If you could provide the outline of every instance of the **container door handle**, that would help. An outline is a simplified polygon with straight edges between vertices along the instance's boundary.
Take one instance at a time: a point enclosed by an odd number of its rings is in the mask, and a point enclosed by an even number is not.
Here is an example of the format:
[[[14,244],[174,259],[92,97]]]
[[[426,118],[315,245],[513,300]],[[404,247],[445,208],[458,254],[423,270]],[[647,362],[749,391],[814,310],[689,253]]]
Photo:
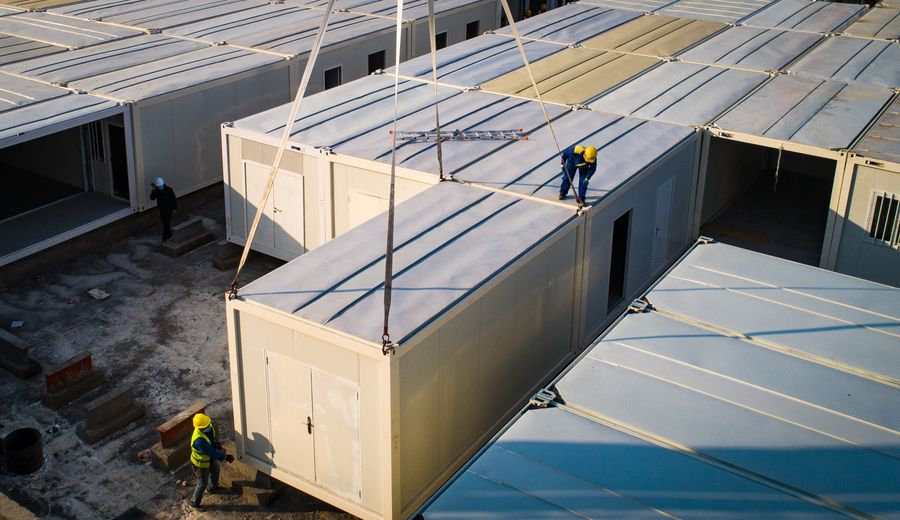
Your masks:
[[[308,416],[307,419],[307,426],[308,434],[312,435],[312,430],[313,426],[311,421],[311,417]]]

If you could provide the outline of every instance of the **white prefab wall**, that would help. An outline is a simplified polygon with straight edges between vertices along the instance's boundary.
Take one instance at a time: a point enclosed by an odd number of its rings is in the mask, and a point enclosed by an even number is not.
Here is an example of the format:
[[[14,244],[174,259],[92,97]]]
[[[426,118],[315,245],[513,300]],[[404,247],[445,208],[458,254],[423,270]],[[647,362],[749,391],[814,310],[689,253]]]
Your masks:
[[[498,13],[498,7],[496,2],[482,2],[440,14],[435,16],[435,33],[439,34],[443,32],[447,32],[447,46],[453,45],[466,40],[466,27],[469,22],[479,21],[479,35],[485,32],[499,28]],[[412,34],[413,58],[430,53],[430,46],[428,24],[427,19],[415,22],[412,27]],[[403,68],[401,64],[401,73]]]
[[[388,174],[348,163],[357,161],[315,151],[311,154],[290,149],[283,157],[281,167],[252,245],[255,250],[286,260],[290,260],[315,247],[384,212],[388,205],[390,179]],[[226,133],[227,169],[225,173],[226,189],[227,237],[232,242],[244,244],[258,204],[262,197],[269,172],[277,151],[276,147]],[[396,182],[395,197],[398,203],[414,196],[439,181],[434,175],[407,176],[401,173]]]
[[[399,517],[405,518],[426,499],[488,439],[535,390],[574,355],[575,296],[579,277],[579,258],[582,226],[574,227],[539,246],[540,251],[521,263],[477,298],[463,302],[438,325],[416,336],[422,338],[406,343],[393,361],[398,377],[394,394],[394,462],[400,467]]]
[[[288,102],[290,85],[289,61],[281,62],[214,82],[186,91],[180,91],[136,102],[132,106],[139,209],[143,210],[154,205],[149,199],[149,183],[161,175],[179,196],[222,181],[221,124],[251,115],[274,106]]]
[[[286,317],[272,315],[270,311],[238,303],[230,311],[229,327],[235,396],[235,434],[244,461],[294,486],[331,501],[358,515],[373,516],[383,508],[383,438],[387,425],[384,418],[383,374],[387,374],[387,361],[377,349],[369,348],[371,356],[361,355],[358,349],[349,348],[333,335]],[[317,490],[328,490],[326,495],[318,494]]]
[[[891,231],[885,229],[880,236],[872,237],[870,233],[873,219],[877,218],[876,197],[900,199],[900,172],[894,164],[868,160],[856,156],[847,165],[845,176],[852,183],[846,216],[843,221],[835,271],[895,286],[900,287],[900,247],[891,245],[890,240],[881,239],[891,237]],[[894,216],[883,214],[881,218],[886,222],[891,222],[896,226],[900,225],[900,215]],[[890,208],[886,208],[888,213],[895,214]],[[893,233],[897,233],[895,226]]]
[[[699,158],[700,134],[698,133],[659,160],[587,213],[588,223],[586,243],[583,333],[579,339],[581,346],[587,346],[654,277],[671,264],[689,245],[693,239],[690,224]],[[624,288],[622,302],[609,310],[608,299],[614,221],[630,210],[630,215],[628,232]]]

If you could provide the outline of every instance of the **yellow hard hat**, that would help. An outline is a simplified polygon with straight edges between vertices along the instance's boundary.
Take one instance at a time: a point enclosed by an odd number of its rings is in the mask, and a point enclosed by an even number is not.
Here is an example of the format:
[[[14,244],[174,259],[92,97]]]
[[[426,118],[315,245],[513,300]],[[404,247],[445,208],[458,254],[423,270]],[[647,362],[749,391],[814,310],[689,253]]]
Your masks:
[[[211,423],[211,418],[203,413],[198,413],[193,416],[193,425],[194,427],[202,430],[207,428]]]
[[[576,145],[574,149],[574,153],[578,154],[582,154],[583,153],[585,149],[584,146],[578,145]]]
[[[589,163],[595,163],[597,156],[597,152],[596,148],[592,146],[584,148],[583,158]]]

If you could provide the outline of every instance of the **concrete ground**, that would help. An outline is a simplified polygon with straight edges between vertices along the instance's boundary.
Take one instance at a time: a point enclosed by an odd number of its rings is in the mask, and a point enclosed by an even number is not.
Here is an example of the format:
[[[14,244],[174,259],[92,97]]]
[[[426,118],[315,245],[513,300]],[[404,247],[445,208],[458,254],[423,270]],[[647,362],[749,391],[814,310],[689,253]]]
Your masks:
[[[109,383],[57,413],[40,403],[44,386],[42,375],[23,381],[0,369],[0,436],[20,427],[34,427],[42,431],[46,464],[35,474],[23,477],[0,473],[0,490],[40,518],[82,519],[139,518],[343,519],[352,517],[291,488],[269,508],[251,505],[237,495],[209,498],[207,511],[201,515],[187,508],[184,501],[193,488],[193,477],[187,468],[174,475],[156,469],[137,455],[159,440],[155,427],[200,398],[205,400],[222,438],[232,438],[231,394],[225,326],[224,295],[234,271],[218,271],[210,265],[218,248],[216,241],[176,259],[159,253],[159,225],[121,240],[97,245],[95,252],[76,258],[28,280],[0,288],[0,325],[32,344],[32,356],[46,368],[87,350],[93,354],[94,366],[105,370]],[[137,401],[146,406],[147,415],[91,447],[75,435],[75,424],[84,417],[83,404],[117,385],[133,385]],[[204,217],[204,223],[220,241],[224,238],[224,211],[221,198],[190,212]],[[279,266],[282,262],[260,255],[252,255],[241,279],[244,284]],[[106,300],[95,300],[86,292],[96,287],[110,294]],[[22,321],[25,325],[12,329],[12,321]]]

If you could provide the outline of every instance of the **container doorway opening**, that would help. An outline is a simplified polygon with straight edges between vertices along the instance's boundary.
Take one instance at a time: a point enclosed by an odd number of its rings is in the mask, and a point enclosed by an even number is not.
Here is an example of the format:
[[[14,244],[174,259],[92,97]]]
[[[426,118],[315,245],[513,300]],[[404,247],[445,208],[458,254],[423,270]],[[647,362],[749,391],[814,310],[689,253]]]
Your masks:
[[[700,233],[725,243],[810,265],[819,265],[823,244],[836,165],[835,160],[786,151],[782,151],[779,167],[779,150],[762,146],[713,137],[709,146],[700,226]]]
[[[18,253],[68,234],[77,229],[131,207],[131,191],[124,118],[120,114],[63,130],[0,149],[0,169],[3,173],[4,190],[0,190],[0,236],[5,237],[0,243],[0,265],[17,259]]]

